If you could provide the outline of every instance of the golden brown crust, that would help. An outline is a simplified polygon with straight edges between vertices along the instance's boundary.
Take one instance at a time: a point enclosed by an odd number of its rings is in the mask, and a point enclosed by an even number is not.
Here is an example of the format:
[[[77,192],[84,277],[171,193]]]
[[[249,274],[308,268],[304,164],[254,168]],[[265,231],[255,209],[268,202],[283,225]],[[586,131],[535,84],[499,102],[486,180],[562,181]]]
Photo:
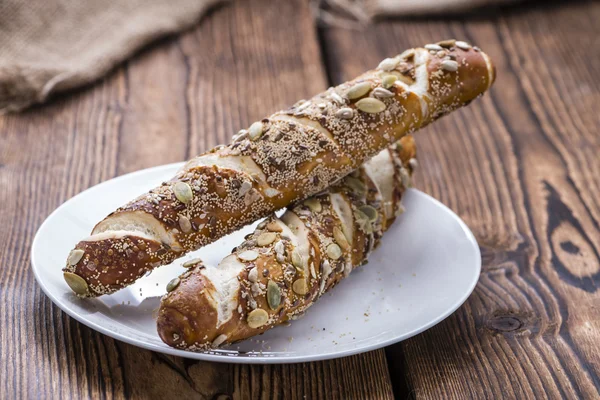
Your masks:
[[[91,237],[79,243],[76,248],[85,251],[77,263],[68,262],[63,271],[82,278],[85,284],[77,286],[81,296],[96,296],[113,292],[126,286],[157,266],[167,264],[177,258],[294,202],[321,191],[403,136],[481,95],[490,86],[494,72],[487,56],[476,48],[451,44],[439,49],[411,49],[357,78],[275,114],[242,131],[229,146],[222,146],[189,162],[174,178],[112,213],[95,228]],[[142,251],[134,251],[128,244],[132,241],[141,241],[154,252],[145,257]],[[88,267],[89,260],[98,260],[95,270]],[[102,238],[109,233],[116,233],[106,244]],[[113,257],[104,253],[113,248]]]
[[[324,192],[291,207],[280,219],[273,216],[261,223],[253,234],[247,236],[246,241],[229,255],[240,263],[240,271],[234,278],[238,283],[236,291],[231,293],[233,301],[227,305],[231,310],[230,316],[219,321],[217,310],[226,299],[214,301],[218,296],[227,297],[227,291],[213,286],[215,277],[202,264],[182,274],[176,288],[162,298],[157,321],[158,332],[163,341],[171,346],[193,350],[202,350],[254,336],[302,314],[325,292],[329,290],[349,274],[351,270],[366,261],[369,252],[378,245],[384,231],[390,226],[401,206],[399,202],[408,182],[400,176],[401,172],[411,175],[415,162],[415,145],[412,136],[407,136],[388,151],[390,157],[379,164],[393,163],[394,206],[391,214],[386,214],[380,189],[363,167]],[[353,208],[351,241],[342,233],[343,223],[333,205],[331,194],[340,195]],[[301,254],[301,245],[290,236],[301,236],[302,232],[281,228],[284,220],[291,229],[294,220],[299,221],[306,230],[309,245],[306,251],[307,257],[299,267],[293,253]],[[378,212],[366,227],[356,214],[370,207]],[[279,304],[273,304],[268,288],[274,285],[280,299]],[[261,313],[265,320],[259,326],[253,326],[252,313]],[[245,254],[254,250],[256,258],[244,262]],[[298,280],[301,288],[305,285],[306,291],[297,289]],[[331,246],[337,246],[339,253],[332,251]],[[222,286],[225,281],[221,280],[218,286]]]

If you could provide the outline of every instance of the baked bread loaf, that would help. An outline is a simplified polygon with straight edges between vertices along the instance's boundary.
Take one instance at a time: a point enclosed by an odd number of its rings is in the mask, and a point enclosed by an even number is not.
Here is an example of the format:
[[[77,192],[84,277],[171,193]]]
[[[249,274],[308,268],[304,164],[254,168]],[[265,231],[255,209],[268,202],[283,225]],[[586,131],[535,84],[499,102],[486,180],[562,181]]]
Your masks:
[[[402,210],[400,199],[410,180],[413,168],[416,164],[414,143],[411,136],[406,136],[394,147],[383,151],[356,171],[325,191],[291,207],[279,218],[273,215],[262,222],[251,235],[216,267],[205,267],[198,259],[187,264],[191,269],[168,284],[168,292],[162,299],[157,322],[158,332],[163,341],[171,346],[193,350],[202,350],[248,338],[303,314],[319,297],[337,284],[356,267],[364,263],[372,249],[377,247],[383,234]]]
[[[96,225],[89,237],[79,242],[69,255],[64,270],[64,278],[75,293],[82,297],[95,296],[111,293],[130,284],[154,268],[170,263],[177,258],[294,202],[312,195],[326,188],[405,135],[447,113],[468,103],[485,92],[494,80],[494,69],[486,54],[464,42],[449,40],[406,51],[400,55],[382,61],[379,67],[335,88],[331,88],[307,101],[300,101],[289,109],[278,112],[240,132],[229,146],[220,146],[189,161],[174,178],[118,209]]]

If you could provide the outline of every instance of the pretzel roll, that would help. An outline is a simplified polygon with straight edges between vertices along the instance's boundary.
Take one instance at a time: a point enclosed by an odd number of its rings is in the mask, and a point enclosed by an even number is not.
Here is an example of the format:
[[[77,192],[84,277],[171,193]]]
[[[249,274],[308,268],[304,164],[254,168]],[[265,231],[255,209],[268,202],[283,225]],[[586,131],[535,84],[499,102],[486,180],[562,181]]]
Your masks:
[[[174,260],[252,222],[269,215],[276,210],[320,192],[405,135],[458,107],[465,105],[486,91],[494,79],[494,70],[487,56],[478,49],[463,42],[445,41],[439,44],[408,50],[398,56],[384,60],[379,66],[356,79],[336,87],[255,123],[235,136],[233,142],[190,160],[173,178],[115,211],[95,226],[90,236],[78,243],[69,255],[64,271],[64,278],[75,293],[82,297],[108,294],[127,286],[151,270]]]
[[[200,262],[168,285],[168,292],[162,299],[157,322],[158,332],[163,341],[171,346],[192,350],[202,350],[248,338],[303,314],[319,297],[337,284],[355,268],[365,262],[370,252],[378,245],[383,234],[403,209],[400,200],[416,164],[414,143],[411,136],[406,136],[395,146],[383,151],[359,169],[328,189],[291,207],[279,218],[272,216],[263,221],[251,235],[216,267],[206,267]]]

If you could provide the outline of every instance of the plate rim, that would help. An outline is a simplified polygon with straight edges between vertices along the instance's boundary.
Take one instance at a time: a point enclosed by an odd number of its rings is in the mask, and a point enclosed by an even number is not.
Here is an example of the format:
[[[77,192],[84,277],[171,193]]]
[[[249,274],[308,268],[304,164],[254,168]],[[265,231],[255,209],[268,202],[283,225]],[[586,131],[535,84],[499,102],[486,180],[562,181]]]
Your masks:
[[[476,270],[467,289],[451,307],[434,319],[419,327],[396,337],[356,348],[339,351],[332,351],[307,356],[297,355],[286,356],[279,355],[275,356],[253,355],[239,357],[235,355],[235,351],[231,354],[215,354],[200,352],[194,352],[172,348],[165,344],[161,346],[139,340],[103,327],[97,323],[88,319],[71,309],[50,290],[39,274],[34,251],[39,238],[39,234],[51,218],[75,198],[91,189],[103,184],[133,177],[138,174],[152,172],[152,171],[180,167],[186,162],[177,162],[143,169],[124,174],[104,181],[90,187],[76,194],[64,202],[48,215],[36,231],[30,250],[31,266],[36,281],[44,293],[56,307],[80,323],[94,330],[112,338],[143,349],[186,358],[206,361],[241,364],[289,364],[334,359],[363,353],[386,347],[410,338],[431,328],[447,318],[460,308],[473,292],[479,280],[482,262],[480,248],[474,235],[463,220],[448,207],[433,197],[415,188],[408,189],[418,195],[426,198],[448,213],[462,230],[468,242],[473,246],[476,263]]]

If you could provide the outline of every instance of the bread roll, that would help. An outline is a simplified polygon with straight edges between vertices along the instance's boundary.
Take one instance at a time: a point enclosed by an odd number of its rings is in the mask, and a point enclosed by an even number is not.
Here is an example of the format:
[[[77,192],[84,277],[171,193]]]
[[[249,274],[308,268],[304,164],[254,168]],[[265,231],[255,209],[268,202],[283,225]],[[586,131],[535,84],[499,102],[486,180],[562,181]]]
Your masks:
[[[216,267],[206,267],[200,262],[191,265],[191,269],[168,284],[168,292],[162,299],[157,322],[158,332],[163,341],[171,346],[191,350],[203,350],[249,338],[301,315],[322,295],[348,276],[352,270],[366,261],[369,254],[379,243],[383,234],[403,210],[400,199],[410,180],[413,169],[416,164],[414,143],[411,136],[406,136],[394,147],[383,151],[359,169],[325,191],[291,207],[279,218],[272,216],[263,221],[251,235]]]
[[[466,43],[450,40],[406,51],[400,55],[385,60],[375,69],[347,82],[253,124],[236,136],[229,146],[221,146],[191,160],[170,180],[118,209],[96,225],[89,237],[79,242],[69,255],[64,270],[64,278],[77,295],[85,297],[111,293],[132,283],[152,269],[169,263],[180,257],[294,202],[319,192],[357,168],[363,163],[405,135],[447,113],[468,103],[485,92],[494,80],[494,69],[487,55]]]

